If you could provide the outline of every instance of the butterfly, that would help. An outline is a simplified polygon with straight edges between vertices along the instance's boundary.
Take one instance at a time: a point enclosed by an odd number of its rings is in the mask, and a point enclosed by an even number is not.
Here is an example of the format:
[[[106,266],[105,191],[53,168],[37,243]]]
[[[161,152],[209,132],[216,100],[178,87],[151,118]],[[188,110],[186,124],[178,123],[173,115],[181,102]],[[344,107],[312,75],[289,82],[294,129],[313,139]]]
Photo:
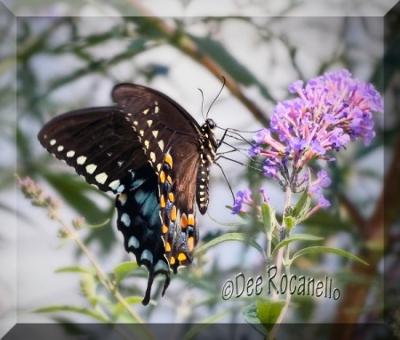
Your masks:
[[[38,139],[47,151],[68,164],[89,183],[106,192],[111,192],[116,195],[117,227],[123,233],[125,250],[135,255],[138,265],[144,265],[149,271],[147,287],[143,301],[144,305],[148,304],[151,294],[151,289],[155,276],[164,274],[163,296],[169,284],[171,270],[176,274],[178,266],[187,266],[192,262],[194,249],[199,239],[199,234],[196,221],[196,209],[202,214],[206,212],[209,201],[208,187],[210,166],[215,162],[217,150],[220,144],[213,133],[216,123],[211,119],[207,118],[201,127],[192,116],[175,101],[159,91],[137,84],[122,83],[115,86],[112,91],[112,98],[116,105],[104,107],[85,108],[65,113],[55,117],[45,124],[38,134]]]

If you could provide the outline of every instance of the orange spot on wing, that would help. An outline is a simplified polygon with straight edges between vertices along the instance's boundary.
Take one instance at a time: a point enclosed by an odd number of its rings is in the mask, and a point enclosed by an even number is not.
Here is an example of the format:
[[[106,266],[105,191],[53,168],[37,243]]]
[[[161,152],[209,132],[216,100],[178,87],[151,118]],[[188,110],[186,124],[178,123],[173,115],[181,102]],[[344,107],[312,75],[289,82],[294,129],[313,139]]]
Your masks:
[[[174,265],[176,261],[175,259],[176,258],[172,256],[169,260],[170,264],[170,265]]]
[[[188,222],[187,215],[184,213],[183,212],[181,219],[181,229],[183,229],[187,228],[188,224]]]
[[[172,184],[172,180],[171,176],[168,175],[167,178],[167,182],[170,184]]]
[[[172,169],[173,164],[173,160],[172,156],[168,153],[166,154],[165,154],[164,158],[164,162],[167,163]]]
[[[167,233],[169,229],[168,228],[165,224],[163,224],[161,230],[163,234],[166,234]]]
[[[191,252],[192,250],[193,252],[194,246],[194,237],[189,237],[187,241],[188,250]]]
[[[177,212],[175,204],[172,208],[170,214],[170,218],[172,222],[173,220],[173,223],[176,219],[176,214]]]
[[[188,217],[188,225],[190,225],[194,226],[195,224],[195,219],[193,214],[189,214]]]
[[[159,175],[159,178],[161,183],[165,183],[166,175],[165,177],[165,172],[163,171],[161,171]]]
[[[160,206],[161,208],[165,208],[166,204],[164,195],[161,195],[160,198]]]
[[[175,200],[175,199],[174,195],[171,191],[168,195],[169,200],[172,202],[176,201]]]
[[[183,253],[179,253],[178,256],[178,260],[181,262],[185,261],[187,258],[187,256]]]
[[[165,250],[166,252],[170,252],[171,250],[171,246],[169,242],[166,242],[165,245]]]

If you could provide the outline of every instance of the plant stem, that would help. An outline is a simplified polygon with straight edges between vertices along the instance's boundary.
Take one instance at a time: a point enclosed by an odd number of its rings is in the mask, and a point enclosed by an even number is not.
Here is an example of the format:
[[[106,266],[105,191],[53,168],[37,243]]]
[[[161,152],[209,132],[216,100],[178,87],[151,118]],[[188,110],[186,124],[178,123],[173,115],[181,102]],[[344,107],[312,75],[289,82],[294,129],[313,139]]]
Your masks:
[[[126,310],[134,320],[138,323],[144,323],[144,321],[138,314],[129,304],[124,298],[121,294],[117,287],[113,283],[97,261],[95,257],[86,246],[79,237],[78,233],[70,228],[68,225],[66,225],[62,219],[58,217],[54,217],[56,221],[61,224],[63,230],[78,246],[86,256],[91,263],[95,269],[97,277],[99,281],[114,297]]]
[[[276,338],[276,335],[281,324],[288,310],[291,298],[290,289],[287,287],[285,299],[285,303],[281,311],[279,316],[274,325],[269,335],[268,334],[268,339],[272,340]],[[290,276],[290,253],[289,244],[284,250],[285,250],[284,260],[283,258],[282,260],[282,255],[281,256],[281,261],[283,264],[287,278],[291,277]],[[279,269],[279,276],[280,274],[280,267]],[[284,253],[280,251],[282,250],[281,248],[279,252]],[[279,253],[278,254],[279,257]]]
[[[284,212],[284,216],[287,210],[291,205],[292,191],[289,184],[288,186],[287,184],[285,192],[285,197]]]
[[[286,247],[279,249],[276,262],[277,268],[277,274],[279,278],[280,276],[283,265],[288,280],[290,276],[290,243]],[[291,298],[290,289],[286,289],[285,304],[281,311],[279,316],[268,337],[270,340],[275,339],[279,327],[285,316],[289,306]],[[292,192],[289,184],[288,186],[287,184],[285,192],[285,197],[283,217],[282,224],[285,229],[285,238],[289,236],[290,231],[288,227],[284,223],[284,219],[287,212],[291,205]]]
[[[268,265],[270,263],[272,259],[271,258],[272,248],[271,250],[272,242],[272,235],[268,233],[266,236],[267,238],[267,247],[266,252]]]

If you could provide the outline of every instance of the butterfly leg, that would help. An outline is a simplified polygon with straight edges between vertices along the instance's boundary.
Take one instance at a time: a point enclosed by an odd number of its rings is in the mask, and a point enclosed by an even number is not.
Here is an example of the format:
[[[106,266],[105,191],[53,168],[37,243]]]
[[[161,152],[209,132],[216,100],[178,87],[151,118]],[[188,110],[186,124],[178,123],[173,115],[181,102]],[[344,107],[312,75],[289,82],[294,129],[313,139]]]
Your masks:
[[[221,146],[228,132],[229,128],[227,128],[227,130],[226,128],[222,137],[218,142],[217,149]]]

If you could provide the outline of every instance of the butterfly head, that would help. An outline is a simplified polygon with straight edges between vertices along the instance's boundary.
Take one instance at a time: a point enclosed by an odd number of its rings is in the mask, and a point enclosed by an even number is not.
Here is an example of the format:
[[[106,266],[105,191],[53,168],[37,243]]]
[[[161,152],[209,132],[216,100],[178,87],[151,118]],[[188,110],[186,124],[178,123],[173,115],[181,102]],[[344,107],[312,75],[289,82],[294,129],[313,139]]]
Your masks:
[[[211,130],[215,128],[218,125],[216,125],[215,121],[209,118],[206,121],[206,123],[207,127]]]

